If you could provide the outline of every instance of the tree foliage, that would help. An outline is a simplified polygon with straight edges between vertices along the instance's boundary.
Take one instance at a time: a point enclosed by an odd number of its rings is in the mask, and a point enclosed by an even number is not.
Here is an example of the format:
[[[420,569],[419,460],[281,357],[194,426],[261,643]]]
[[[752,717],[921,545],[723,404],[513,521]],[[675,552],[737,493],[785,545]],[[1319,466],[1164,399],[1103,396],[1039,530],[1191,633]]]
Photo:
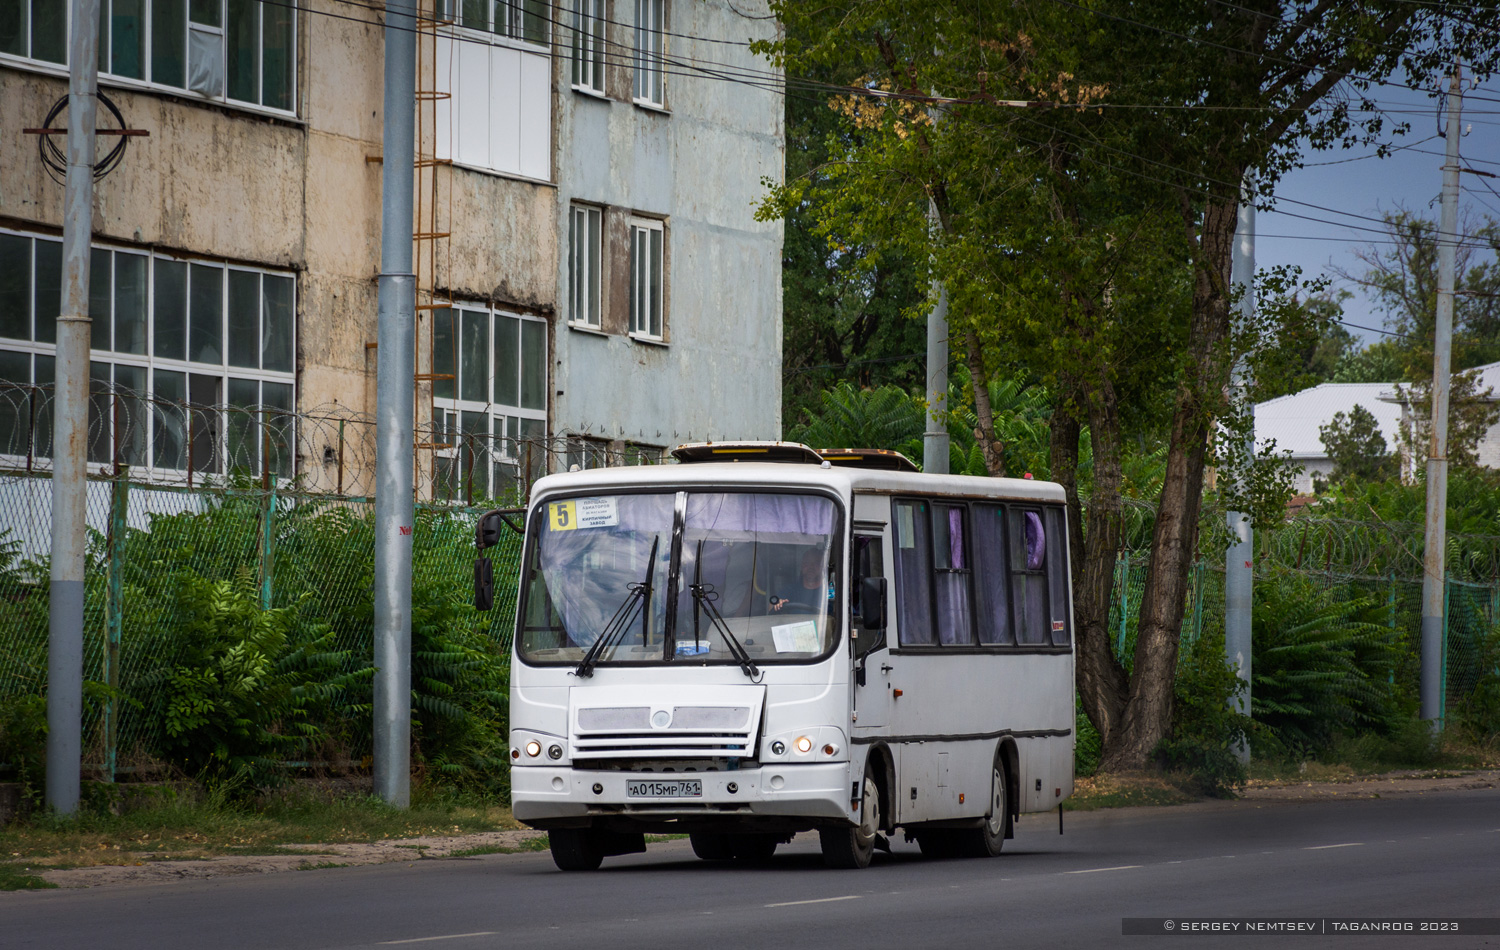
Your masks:
[[[1349,413],[1337,412],[1329,423],[1320,427],[1320,439],[1333,466],[1331,482],[1340,483],[1352,478],[1374,481],[1391,478],[1397,474],[1397,461],[1390,451],[1375,416],[1362,406],[1356,405]]]

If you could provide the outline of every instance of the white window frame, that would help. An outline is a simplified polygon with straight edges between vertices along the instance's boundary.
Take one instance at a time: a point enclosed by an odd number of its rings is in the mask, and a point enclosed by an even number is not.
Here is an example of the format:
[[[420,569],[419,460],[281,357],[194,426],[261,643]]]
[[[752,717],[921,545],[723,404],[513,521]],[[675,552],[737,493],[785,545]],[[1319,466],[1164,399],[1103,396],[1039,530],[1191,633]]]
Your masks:
[[[300,23],[297,9],[292,11],[289,50],[291,73],[287,96],[289,108],[265,105],[260,101],[231,98],[228,93],[228,0],[219,0],[220,23],[217,27],[192,21],[191,0],[184,3],[182,66],[184,80],[180,86],[157,81],[151,75],[153,66],[154,18],[153,4],[158,0],[142,0],[142,78],[117,75],[111,72],[113,50],[111,45],[112,19],[109,14],[111,0],[101,0],[101,16],[105,22],[99,38],[100,56],[106,64],[100,70],[100,77],[107,85],[193,96],[243,109],[283,116],[296,116],[300,92]],[[71,29],[72,3],[64,2],[65,43],[62,62],[33,58],[30,46],[32,0],[21,0],[23,7],[23,25],[27,38],[27,55],[0,53],[0,64],[19,66],[66,77]],[[192,86],[193,34],[203,37],[217,37],[217,91],[207,92]],[[258,50],[256,72],[257,99],[263,100],[265,93],[265,49],[264,12],[267,6],[284,6],[271,0],[262,0],[256,26]]]
[[[551,0],[542,3],[543,10],[540,15],[545,35],[542,39],[529,39],[525,37],[526,0],[469,0],[483,4],[485,11],[484,26],[466,22],[463,16],[464,0],[443,0],[443,18],[451,22],[448,29],[474,37],[482,37],[491,42],[499,41],[499,45],[511,45],[530,50],[549,50],[553,33],[553,18],[557,15]]]
[[[633,101],[638,104],[655,108],[665,109],[665,71],[666,33],[665,0],[635,0],[635,58],[633,82]]]
[[[667,286],[665,261],[667,250],[665,222],[659,219],[631,217],[629,225],[629,333],[632,338],[657,342],[664,342],[666,334],[666,314],[665,299]],[[659,235],[654,254],[651,239],[652,234]],[[653,269],[656,287],[652,287]]]
[[[450,483],[464,489],[458,493],[466,496],[468,473],[463,467],[468,460],[463,453],[462,422],[464,413],[483,415],[483,437],[488,439],[488,455],[482,475],[475,470],[473,485],[475,497],[495,497],[504,487],[495,476],[496,466],[510,466],[517,478],[527,461],[522,442],[547,440],[547,389],[551,379],[546,319],[470,301],[455,301],[452,306],[455,355],[451,397],[433,396],[434,455],[458,470],[434,478],[434,492],[445,493]],[[542,331],[543,408],[537,409],[494,402],[496,363],[494,337],[497,318],[518,319],[524,324],[538,325]],[[484,400],[462,399],[462,313],[484,313],[488,319],[485,349]],[[534,457],[528,479],[546,472],[546,459]],[[518,371],[524,374],[524,352],[517,348]]]
[[[285,412],[281,407],[265,407],[263,396],[265,383],[289,387],[289,410],[295,417],[298,395],[296,385],[298,288],[295,273],[210,259],[181,257],[95,241],[91,249],[111,253],[110,341],[113,345],[115,295],[113,285],[114,260],[121,255],[146,258],[145,354],[123,353],[110,348],[90,348],[90,363],[108,365],[112,385],[119,367],[139,368],[146,379],[145,391],[138,394],[148,400],[150,419],[130,423],[143,447],[144,459],[140,463],[121,456],[144,480],[178,484],[186,478],[192,464],[184,432],[184,466],[157,465],[157,427],[170,404],[154,401],[156,372],[182,373],[188,387],[193,376],[218,380],[219,401],[213,406],[192,403],[189,390],[188,406],[198,418],[210,407],[216,419],[210,426],[217,431],[210,454],[213,462],[209,468],[192,468],[194,482],[230,475],[229,440],[228,394],[231,381],[254,382],[257,394],[256,411]],[[157,267],[163,260],[188,265],[190,281],[192,264],[220,270],[220,361],[212,363],[155,355]],[[229,363],[230,271],[291,279],[292,370],[282,371],[239,366]],[[0,233],[31,239],[31,340],[0,339],[0,350],[25,353],[32,357],[56,357],[56,344],[37,341],[36,245],[37,240],[56,242],[51,236],[0,228]],[[287,465],[278,467],[278,478],[296,475],[296,425],[275,437],[289,441]],[[114,445],[118,433],[114,425],[105,425],[105,452],[111,460],[123,447]],[[26,455],[0,454],[0,464],[25,464]],[[37,455],[32,463],[42,470],[51,470],[51,457]],[[262,475],[261,442],[255,448],[255,471],[248,474]],[[262,276],[256,305],[264,320],[264,281]],[[190,283],[183,285],[189,307],[191,303]],[[185,326],[191,326],[191,314],[184,311]],[[120,394],[132,399],[135,393]]]
[[[602,234],[603,214],[602,209],[593,205],[573,204],[569,211],[569,308],[568,317],[570,324],[596,330],[602,330],[602,280],[603,246]]]
[[[605,27],[605,0],[572,0],[571,23],[572,30],[570,64],[571,84],[573,88],[601,94],[605,92],[605,70],[606,50]]]

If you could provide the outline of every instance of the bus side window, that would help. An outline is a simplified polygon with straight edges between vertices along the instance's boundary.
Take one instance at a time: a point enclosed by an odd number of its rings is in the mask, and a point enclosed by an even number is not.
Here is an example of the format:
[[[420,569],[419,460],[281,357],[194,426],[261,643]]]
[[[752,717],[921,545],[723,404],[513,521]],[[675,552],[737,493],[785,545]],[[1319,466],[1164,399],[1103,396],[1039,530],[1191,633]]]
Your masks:
[[[966,509],[963,505],[933,505],[933,531],[934,587],[939,642],[946,645],[968,645],[974,642],[971,604],[969,594],[971,576],[965,535]]]
[[[1067,645],[1070,641],[1072,621],[1069,598],[1067,533],[1064,527],[1065,510],[1050,506],[1045,512],[1047,534],[1053,542],[1046,553],[1050,610],[1051,641],[1058,645]]]
[[[1005,527],[1005,510],[1001,505],[977,504],[973,507],[972,546],[975,565],[973,574],[975,586],[978,636],[980,644],[993,645],[1010,644],[1014,642],[1011,630],[1009,587],[1009,573],[1006,562]]]
[[[1034,509],[1011,508],[1009,514],[1011,590],[1017,642],[1021,644],[1047,644],[1049,635],[1047,581],[1045,568],[1048,540],[1040,512]]]
[[[930,645],[934,643],[931,617],[932,591],[932,567],[928,503],[921,501],[896,501],[893,505],[895,537],[895,580],[897,591],[897,617],[899,641],[902,645]]]

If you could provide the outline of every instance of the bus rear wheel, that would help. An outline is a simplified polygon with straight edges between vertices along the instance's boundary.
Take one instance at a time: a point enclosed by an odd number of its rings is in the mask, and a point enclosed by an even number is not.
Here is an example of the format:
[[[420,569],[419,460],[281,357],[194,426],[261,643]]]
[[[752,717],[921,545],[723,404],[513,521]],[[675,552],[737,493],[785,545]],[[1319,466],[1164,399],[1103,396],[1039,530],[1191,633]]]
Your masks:
[[[992,788],[990,806],[990,814],[980,827],[952,832],[951,844],[955,853],[967,857],[989,857],[1001,854],[1010,819],[1008,803],[1006,776],[1003,763],[997,759],[992,768]]]
[[[590,829],[553,829],[548,832],[550,852],[556,866],[562,871],[582,871],[598,869],[602,863],[603,853]]]
[[[819,829],[819,835],[822,854],[826,865],[832,868],[843,868],[854,869],[867,867],[871,862],[881,824],[880,800],[879,791],[873,776],[867,771],[863,785],[860,819],[859,824]]]

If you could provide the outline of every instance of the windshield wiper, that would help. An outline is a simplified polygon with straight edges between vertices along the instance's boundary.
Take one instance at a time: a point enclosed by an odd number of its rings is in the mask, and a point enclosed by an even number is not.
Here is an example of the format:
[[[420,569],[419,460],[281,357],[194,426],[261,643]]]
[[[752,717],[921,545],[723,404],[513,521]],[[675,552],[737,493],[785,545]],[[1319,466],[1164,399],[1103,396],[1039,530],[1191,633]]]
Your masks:
[[[628,585],[629,594],[619,607],[581,660],[574,672],[576,676],[584,678],[592,676],[594,667],[605,649],[628,628],[634,618],[636,606],[642,606],[642,637],[644,642],[648,633],[652,587],[651,581],[656,564],[656,558],[660,537],[656,536],[653,541],[648,557],[645,579],[641,582]]]
[[[732,633],[715,604],[719,594],[710,586],[703,584],[701,575],[703,540],[698,542],[694,581],[689,587],[694,601],[694,641],[700,640],[700,613],[706,612],[712,625],[721,635],[746,676],[755,682],[762,675],[744,647]]]

